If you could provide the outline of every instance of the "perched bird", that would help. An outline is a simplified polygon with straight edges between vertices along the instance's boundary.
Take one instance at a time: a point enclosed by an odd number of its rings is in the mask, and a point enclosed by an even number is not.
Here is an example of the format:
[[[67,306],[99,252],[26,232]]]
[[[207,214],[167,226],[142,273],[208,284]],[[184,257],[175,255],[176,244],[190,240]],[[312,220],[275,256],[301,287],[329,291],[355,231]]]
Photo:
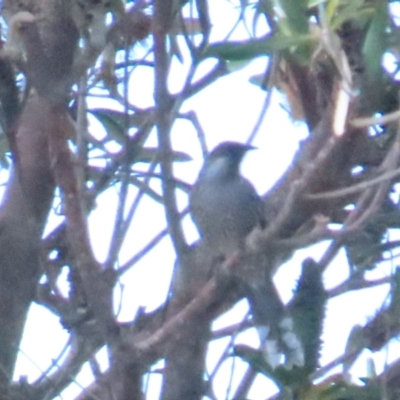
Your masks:
[[[264,228],[265,224],[263,204],[251,183],[240,174],[240,164],[247,151],[254,149],[253,146],[235,142],[223,142],[214,149],[207,157],[190,196],[190,206],[192,218],[208,248],[213,252],[215,256],[226,258],[243,248],[246,236],[256,227]]]
[[[193,187],[190,198],[191,216],[201,236],[207,255],[217,261],[222,261],[244,249],[246,238],[251,231],[257,227],[263,229],[266,225],[265,212],[263,203],[252,184],[240,174],[240,164],[247,151],[254,149],[254,146],[233,142],[224,142],[217,146],[208,156]],[[271,253],[266,254],[262,253],[247,253],[242,260],[243,264],[237,279],[243,295],[248,299],[254,322],[258,329],[261,343],[264,343],[267,361],[273,366],[279,365],[281,357],[280,323],[284,315],[284,306],[274,285],[270,272],[275,258]]]

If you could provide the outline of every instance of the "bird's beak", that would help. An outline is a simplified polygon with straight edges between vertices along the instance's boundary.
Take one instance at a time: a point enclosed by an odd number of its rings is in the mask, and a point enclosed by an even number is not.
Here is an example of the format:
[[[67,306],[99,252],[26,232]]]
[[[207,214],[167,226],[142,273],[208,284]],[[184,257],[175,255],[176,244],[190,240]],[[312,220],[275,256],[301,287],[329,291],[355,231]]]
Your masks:
[[[247,151],[254,150],[258,149],[259,148],[249,144],[245,144],[244,147]]]

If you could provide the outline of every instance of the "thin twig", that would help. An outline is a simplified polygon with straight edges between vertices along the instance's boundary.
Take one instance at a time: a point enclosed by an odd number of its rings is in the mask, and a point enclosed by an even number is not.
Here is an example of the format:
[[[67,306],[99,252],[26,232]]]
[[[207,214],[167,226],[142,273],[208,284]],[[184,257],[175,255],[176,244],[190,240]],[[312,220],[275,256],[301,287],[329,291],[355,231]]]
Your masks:
[[[149,166],[149,172],[146,176],[144,182],[142,182],[143,186],[141,189],[140,187],[136,197],[133,201],[131,206],[127,214],[127,215],[121,223],[119,230],[119,234],[116,241],[115,246],[116,255],[118,254],[121,247],[124,242],[127,232],[131,224],[133,218],[142,198],[145,193],[144,189],[148,187],[149,182],[152,177],[152,173],[158,165],[155,159]]]
[[[365,189],[358,199],[355,209],[349,214],[343,224],[343,228],[337,234],[340,236],[347,233],[355,232],[361,229],[368,220],[377,212],[389,189],[391,184],[389,180],[382,180],[378,189],[374,191],[372,187]],[[381,170],[385,171],[389,171],[394,169],[398,163],[400,150],[400,127],[399,127],[395,141],[391,149],[386,156],[381,165]],[[333,241],[324,254],[319,263],[323,269],[327,267],[338,252],[342,244],[342,239],[340,238],[337,240]]]
[[[117,275],[120,277],[131,268],[135,265],[147,254],[165,237],[168,235],[168,228],[165,228],[156,235],[152,240],[130,259],[123,265],[117,270]],[[188,207],[180,213],[180,217],[185,216],[189,212]]]
[[[251,133],[246,141],[247,144],[251,144],[254,140],[260,128],[271,103],[272,95],[273,91],[273,87],[275,83],[276,65],[276,57],[270,57],[265,75],[268,76],[268,83],[265,89],[266,91],[266,97],[263,103],[263,105],[256,122]]]
[[[122,176],[120,192],[118,199],[118,205],[113,230],[110,247],[107,259],[105,263],[106,268],[111,269],[113,268],[113,264],[118,255],[123,239],[121,233],[121,227],[124,221],[124,214],[129,188],[130,166],[128,158],[128,152],[126,149],[125,156],[125,161],[122,165],[123,176]],[[125,45],[125,61],[123,81],[123,101],[125,118],[124,119],[124,128],[125,148],[127,149],[129,145],[129,106],[128,101],[129,79],[127,63],[129,51]]]
[[[159,149],[162,180],[162,188],[167,222],[172,242],[178,257],[185,251],[187,247],[180,221],[174,185],[172,162],[172,147],[170,133],[172,122],[174,117],[172,111],[174,101],[169,92],[167,86],[170,61],[167,51],[167,45],[166,38],[169,27],[172,21],[170,21],[171,15],[170,2],[165,0],[155,0],[154,7],[154,22],[153,37],[154,41],[155,75],[155,99],[156,107],[155,116]]]
[[[364,344],[360,344],[359,348],[356,349],[348,353],[343,354],[331,362],[311,374],[309,378],[310,382],[314,381],[317,379],[321,378],[330,371],[336,367],[341,365],[346,362],[346,361],[351,360],[359,355],[364,348]]]
[[[311,194],[306,194],[303,199],[310,200],[325,200],[336,199],[360,192],[386,181],[393,179],[400,176],[400,168],[394,169],[396,170],[386,172],[375,178],[358,183],[349,187],[337,190],[327,192]]]
[[[307,186],[315,174],[325,162],[331,154],[337,143],[338,139],[332,135],[314,159],[309,162],[305,167],[301,178],[293,182],[290,189],[285,202],[278,215],[272,223],[264,230],[262,240],[263,243],[269,241],[271,237],[277,236],[277,235],[291,215],[295,203],[302,192]]]
[[[85,167],[87,164],[87,143],[86,139],[87,127],[87,105],[86,101],[87,89],[87,78],[85,73],[84,76],[80,79],[79,86],[78,104],[77,115],[77,130],[76,134],[77,152],[77,157],[78,161],[77,166],[77,177],[79,181],[80,189],[82,193],[85,193],[86,186]]]
[[[192,124],[196,130],[198,139],[202,153],[204,159],[208,152],[206,141],[206,136],[204,131],[197,116],[196,112],[194,110],[185,113],[181,113],[177,116],[180,118],[188,119]]]
[[[350,278],[350,279],[333,288],[328,291],[328,297],[333,298],[341,295],[350,291],[361,290],[374,287],[383,285],[391,282],[392,277],[388,276],[390,277],[386,277],[372,281],[365,280],[364,278],[354,279]]]
[[[181,97],[185,100],[195,95],[200,92],[214,82],[219,78],[229,73],[226,66],[226,62],[222,60],[218,60],[216,65],[209,73],[198,80],[190,86],[183,90],[179,95]]]
[[[398,121],[400,118],[400,110],[398,110],[382,116],[372,117],[356,118],[350,121],[351,125],[357,128],[363,128],[375,125],[385,125],[392,122]]]

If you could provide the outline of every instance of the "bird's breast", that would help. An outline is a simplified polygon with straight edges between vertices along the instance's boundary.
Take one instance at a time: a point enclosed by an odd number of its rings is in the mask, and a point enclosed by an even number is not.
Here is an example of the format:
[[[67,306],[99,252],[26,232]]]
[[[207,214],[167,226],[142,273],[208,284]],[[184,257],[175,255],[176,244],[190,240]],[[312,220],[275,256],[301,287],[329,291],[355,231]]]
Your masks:
[[[202,237],[212,245],[218,248],[225,254],[238,250],[244,243],[244,239],[259,222],[259,199],[254,189],[245,179],[235,182],[222,183],[210,185],[206,182],[201,182],[194,187],[191,197],[191,209],[192,217]]]

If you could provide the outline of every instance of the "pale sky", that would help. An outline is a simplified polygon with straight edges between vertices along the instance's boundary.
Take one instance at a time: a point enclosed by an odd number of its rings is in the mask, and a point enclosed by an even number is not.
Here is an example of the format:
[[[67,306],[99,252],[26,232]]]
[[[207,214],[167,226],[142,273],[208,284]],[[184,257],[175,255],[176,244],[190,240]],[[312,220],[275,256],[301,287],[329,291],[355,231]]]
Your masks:
[[[265,72],[267,57],[261,57],[235,73],[220,79],[211,86],[185,103],[182,112],[195,111],[206,134],[209,149],[225,140],[246,141],[252,130],[267,94],[249,82],[250,77]],[[308,135],[303,124],[292,122],[282,106],[283,99],[278,93],[274,93],[273,100],[254,143],[259,149],[249,153],[243,164],[243,174],[253,183],[260,194],[264,194],[284,172],[290,163],[300,141]],[[123,307],[119,318],[122,322],[131,320],[139,306],[145,306],[149,312],[162,304],[168,291],[169,279],[174,264],[174,255],[168,240],[163,240],[159,246],[123,277],[122,303]],[[67,340],[67,334],[60,326],[56,318],[39,306],[33,306],[22,345],[24,353],[19,356],[15,378],[25,374],[29,381],[35,380],[59,353]],[[374,313],[373,305],[364,299],[370,297],[375,305],[378,298],[385,299],[387,288],[369,289],[367,296],[355,293],[330,301],[321,363],[325,364],[342,353],[351,327],[356,323],[364,324]],[[164,211],[161,206],[151,201],[142,202],[121,254],[121,263],[128,259],[165,227]],[[175,149],[188,153],[194,159],[189,162],[177,164],[175,170],[178,177],[186,182],[193,183],[202,164],[201,154],[194,129],[188,121],[178,120],[173,129],[172,137]],[[107,253],[113,219],[112,210],[116,200],[115,191],[111,189],[100,197],[90,219],[91,238],[97,258],[102,262]],[[322,243],[310,249],[303,249],[277,273],[276,281],[284,300],[288,302],[303,259],[311,255],[318,261],[328,243]],[[142,66],[140,75],[135,73],[131,82],[130,101],[141,108],[153,106],[153,70]],[[222,40],[236,19],[230,3],[223,0],[212,0],[210,6],[215,23],[211,40]],[[347,277],[347,261],[342,253],[324,276],[328,288],[335,286]],[[172,92],[179,89],[188,66],[175,60],[171,69],[169,86]],[[229,315],[219,319],[214,326],[232,323],[240,319],[247,311],[246,301],[242,301]],[[226,394],[227,377],[231,370],[230,359],[219,372],[220,380],[215,392],[223,398]],[[266,380],[261,378],[251,394],[252,400],[260,400],[266,398]],[[210,344],[211,354],[207,364],[211,369],[226,340]],[[258,338],[254,331],[248,331],[239,335],[237,342],[257,345]],[[198,237],[192,222],[187,218],[184,222],[189,241],[193,241]],[[79,391],[77,387],[65,390],[63,400],[72,399]],[[157,399],[158,384],[151,380],[152,387],[148,399]],[[80,378],[81,382],[87,382],[91,374],[86,366]],[[243,37],[244,28],[239,28],[231,38],[236,39]],[[241,374],[244,366],[241,361],[236,361],[236,373]],[[204,65],[203,73],[213,66],[214,60],[209,60]],[[181,196],[180,202],[183,209],[187,201],[186,196]],[[147,144],[156,145],[154,134]],[[360,362],[359,371],[364,372],[365,362]],[[122,292],[116,289],[116,298],[120,298]],[[101,356],[105,365],[106,356],[104,351]],[[260,22],[259,31],[267,28]],[[222,28],[220,18],[222,14],[224,20]],[[138,55],[146,49],[138,48]],[[387,273],[377,270],[375,275]],[[378,364],[383,367],[382,356]]]

